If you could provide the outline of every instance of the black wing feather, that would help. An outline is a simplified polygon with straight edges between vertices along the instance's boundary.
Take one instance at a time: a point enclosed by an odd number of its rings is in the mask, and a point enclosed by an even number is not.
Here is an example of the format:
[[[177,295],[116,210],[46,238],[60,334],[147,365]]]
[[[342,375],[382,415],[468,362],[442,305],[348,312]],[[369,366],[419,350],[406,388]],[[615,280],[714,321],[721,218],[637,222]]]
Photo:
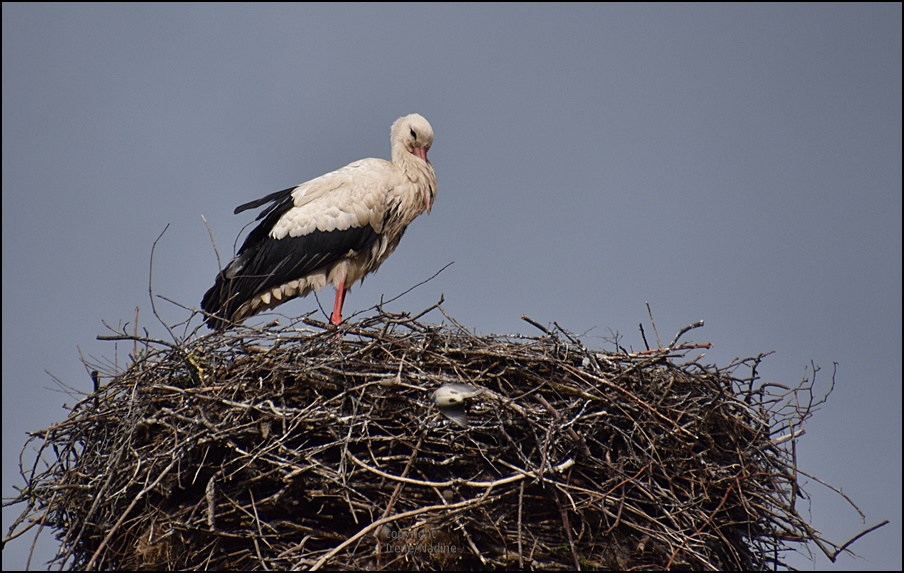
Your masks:
[[[241,205],[235,208],[234,214],[238,214],[244,211],[257,208],[267,203],[273,202],[275,203],[265,210],[255,220],[259,220],[265,216],[278,205],[291,196],[292,191],[297,187],[291,187],[286,189],[272,193],[264,197]]]
[[[236,208],[235,213],[237,214],[246,210],[260,207],[268,202],[273,202],[257,216],[255,220],[261,221],[248,235],[237,254],[242,255],[249,247],[266,240],[271,230],[285,213],[294,207],[294,199],[291,194],[294,188],[288,188],[265,197],[245,204]]]

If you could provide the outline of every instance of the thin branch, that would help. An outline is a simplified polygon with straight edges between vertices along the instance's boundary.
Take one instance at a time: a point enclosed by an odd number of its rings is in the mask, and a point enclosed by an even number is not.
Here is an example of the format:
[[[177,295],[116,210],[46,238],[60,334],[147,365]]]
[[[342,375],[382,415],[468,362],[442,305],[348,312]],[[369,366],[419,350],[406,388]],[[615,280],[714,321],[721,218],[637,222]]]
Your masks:
[[[835,562],[838,555],[846,550],[852,544],[864,536],[888,524],[889,520],[886,519],[862,531],[840,546],[830,557],[831,561]]]
[[[705,321],[701,320],[684,327],[680,330],[669,344],[668,347],[671,348],[675,346],[680,338],[687,332],[693,329],[703,327]]]
[[[163,230],[158,236],[153,243],[150,256],[148,282],[148,293],[153,314],[168,332],[174,341],[178,341],[178,339],[170,327],[161,317],[157,311],[153,293],[153,275],[154,259],[155,253],[158,243],[168,229],[170,224],[167,224]],[[137,328],[137,318],[136,320],[136,330]]]
[[[646,307],[648,311],[648,315],[650,319],[656,337],[657,345],[659,349],[663,348],[660,339],[657,327],[656,328],[655,322],[653,318],[651,307],[649,303],[650,302],[646,302]]]
[[[438,270],[438,271],[431,276],[412,286],[395,296],[387,300],[381,300],[381,302],[370,309],[379,311],[382,307],[399,299],[421,286],[431,281],[449,267],[455,263],[451,261]],[[356,316],[364,311],[360,311],[352,315],[352,317]]]
[[[407,478],[390,474],[369,466],[349,452],[348,457],[356,464],[366,470],[391,481],[424,487],[435,488],[442,488],[456,486],[463,486],[488,489],[520,481],[526,478],[538,478],[542,476],[539,472],[528,471],[496,480],[480,482],[460,479],[449,480],[442,482],[434,482]],[[560,473],[574,465],[574,460],[568,459],[552,468],[553,472]]]
[[[202,213],[201,217],[207,229],[209,235],[210,241],[214,251],[217,262],[217,267],[220,273],[222,271],[223,267],[212,229],[210,225],[204,215]]]
[[[550,334],[548,329],[536,321],[525,315],[521,315],[521,319],[527,322],[540,330],[545,334],[548,335]]]

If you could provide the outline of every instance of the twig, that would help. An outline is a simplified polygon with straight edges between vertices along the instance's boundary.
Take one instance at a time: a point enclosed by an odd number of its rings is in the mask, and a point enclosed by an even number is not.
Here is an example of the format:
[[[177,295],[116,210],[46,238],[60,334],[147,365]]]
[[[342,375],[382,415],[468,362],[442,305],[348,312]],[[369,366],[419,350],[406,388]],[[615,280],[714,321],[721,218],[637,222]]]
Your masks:
[[[100,335],[96,336],[96,340],[106,341],[129,340],[137,341],[162,345],[176,350],[181,350],[179,345],[160,339],[130,335],[123,335]]]
[[[678,340],[687,332],[693,329],[703,327],[705,321],[701,320],[684,327],[680,330],[669,344],[669,348],[674,347]]]
[[[521,315],[521,319],[525,321],[542,331],[544,334],[549,335],[549,330],[545,327],[539,323],[529,317],[525,315]]]
[[[395,296],[387,300],[383,300],[378,304],[370,309],[379,311],[384,305],[391,303],[401,298],[410,292],[423,285],[429,282],[435,278],[454,263],[454,261],[450,261],[431,276],[412,286]],[[361,311],[352,315],[352,317],[358,315]]]
[[[454,486],[463,486],[488,489],[520,481],[526,478],[535,478],[540,477],[540,473],[526,470],[521,473],[496,480],[488,481],[476,481],[457,479],[440,482],[436,482],[412,479],[394,475],[369,466],[349,452],[348,457],[356,464],[370,472],[392,481],[430,488],[442,488]],[[558,474],[571,467],[575,463],[571,458],[551,468]]]
[[[831,555],[829,557],[832,562],[835,562],[838,555],[844,551],[851,545],[862,537],[888,524],[889,520],[886,519],[862,531],[837,548],[837,550]]]
[[[153,273],[154,257],[157,246],[158,243],[168,229],[169,225],[168,223],[163,230],[158,236],[153,243],[151,251],[149,265],[148,288],[148,293],[153,314],[168,332],[173,340],[177,341],[178,339],[170,327],[162,318],[157,311],[154,299],[153,290]],[[136,319],[136,335],[137,333],[137,317]]]
[[[660,339],[657,327],[656,328],[655,322],[652,315],[652,311],[649,302],[645,302],[648,311],[648,315],[650,319],[652,327],[653,327],[656,338],[658,348],[663,348]]]
[[[423,443],[424,435],[421,434],[415,447],[413,448],[407,464],[400,477],[405,478],[410,471]],[[394,506],[403,487],[404,482],[398,480],[397,482],[392,495],[383,513],[384,518],[388,516]],[[349,456],[354,457],[349,452]]]
[[[478,338],[467,329],[460,324],[443,309],[441,305],[437,305],[439,309],[443,315],[445,317],[455,326],[468,337],[474,340],[478,340]]]
[[[567,512],[560,500],[558,490],[555,491],[554,498],[559,509],[563,528],[566,534],[572,557],[575,571],[582,571],[581,566],[575,545],[574,538]]]
[[[646,338],[646,335],[642,323],[639,323],[638,327],[643,341],[645,349],[648,351],[650,350],[649,344]]]
[[[209,235],[210,241],[214,251],[217,263],[218,272],[221,272],[223,268],[221,260],[215,240],[212,229],[205,216],[202,213],[201,217],[207,229]]]

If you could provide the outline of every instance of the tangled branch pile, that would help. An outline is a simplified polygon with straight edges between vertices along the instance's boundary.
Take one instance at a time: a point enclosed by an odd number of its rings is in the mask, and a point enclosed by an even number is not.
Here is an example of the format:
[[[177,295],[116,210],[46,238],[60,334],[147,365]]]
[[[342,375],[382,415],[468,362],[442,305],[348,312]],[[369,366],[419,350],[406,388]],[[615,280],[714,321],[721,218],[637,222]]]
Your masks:
[[[32,435],[40,460],[24,474],[28,486],[15,502],[27,505],[7,540],[34,526],[52,529],[63,546],[57,561],[72,569],[588,569],[774,569],[788,549],[821,540],[794,508],[799,492],[791,447],[800,424],[811,415],[810,382],[791,389],[761,382],[756,372],[763,355],[716,368],[686,357],[702,344],[631,353],[594,351],[560,328],[536,336],[477,336],[457,326],[426,326],[417,319],[380,314],[334,331],[323,328],[260,330],[245,327],[172,343],[143,339],[131,366],[75,406],[67,420]],[[467,402],[468,428],[453,423],[432,403],[431,392],[446,383],[465,383],[487,389]]]

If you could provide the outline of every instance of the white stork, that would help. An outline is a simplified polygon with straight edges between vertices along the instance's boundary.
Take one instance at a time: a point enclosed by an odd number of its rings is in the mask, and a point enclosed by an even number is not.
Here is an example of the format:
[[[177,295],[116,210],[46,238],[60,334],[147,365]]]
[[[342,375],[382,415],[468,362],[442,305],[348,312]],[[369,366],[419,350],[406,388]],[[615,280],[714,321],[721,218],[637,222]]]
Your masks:
[[[210,328],[220,329],[296,297],[302,297],[331,283],[337,291],[330,323],[339,325],[345,296],[352,285],[377,269],[397,247],[408,225],[425,210],[429,213],[435,199],[437,187],[434,170],[426,155],[435,138],[431,125],[419,113],[398,118],[391,127],[391,161],[373,158],[363,159],[294,187],[283,190],[237,207],[235,214],[271,203],[255,220],[262,221],[249,233],[234,259],[217,275],[214,285],[204,295],[200,306],[207,314],[205,321]]]

